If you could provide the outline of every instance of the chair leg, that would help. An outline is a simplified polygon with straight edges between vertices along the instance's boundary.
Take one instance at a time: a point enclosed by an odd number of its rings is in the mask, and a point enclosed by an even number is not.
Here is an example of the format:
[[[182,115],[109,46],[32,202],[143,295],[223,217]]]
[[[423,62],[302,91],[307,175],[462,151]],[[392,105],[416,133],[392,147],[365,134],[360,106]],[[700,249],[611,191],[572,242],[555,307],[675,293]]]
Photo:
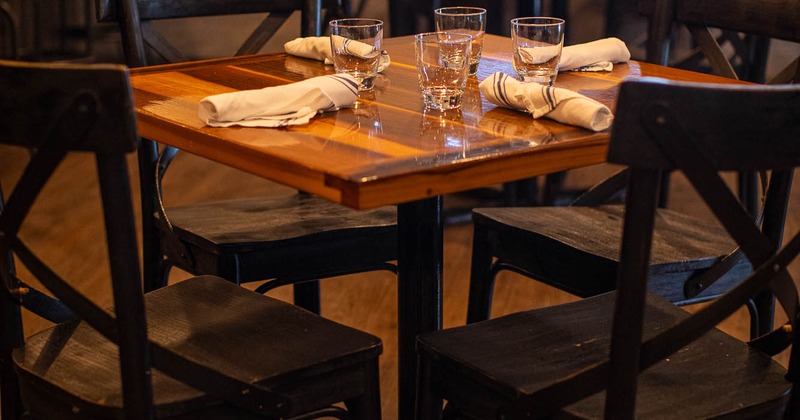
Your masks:
[[[765,291],[755,296],[754,300],[758,315],[757,319],[758,321],[758,330],[754,332],[752,330],[750,335],[755,334],[758,336],[768,333],[773,329],[774,325],[775,299],[771,292]]]
[[[738,189],[739,199],[748,214],[755,218],[757,215],[759,207],[759,195],[758,174],[755,172],[740,172],[738,175]]]
[[[3,418],[14,419],[22,418],[23,409],[19,389],[18,380],[11,366],[11,359],[10,355],[3,355],[9,361],[5,364],[9,366],[2,366],[0,374],[0,385],[3,391],[0,400],[2,408],[0,413]]]
[[[749,300],[746,306],[750,317],[750,339],[752,340],[757,338],[772,331],[774,327],[775,298],[769,291],[765,291]]]
[[[367,388],[362,396],[345,402],[348,411],[351,419],[356,420],[381,420],[381,414],[380,386],[379,371],[379,364],[377,358],[373,361],[367,362],[365,368],[365,375],[367,378]]]
[[[169,275],[174,264],[170,261],[166,259],[162,259],[158,265],[158,285],[156,285],[158,288],[167,286],[169,279]]]
[[[19,340],[11,331],[3,331],[2,336],[3,342],[0,346],[0,359],[2,359],[2,363],[0,363],[0,390],[0,416],[5,419],[20,419],[24,411],[21,399],[18,379],[13,367],[12,357],[13,343]],[[3,316],[18,316],[7,311],[16,303],[11,301],[10,297],[0,297],[0,299],[4,299],[8,305],[3,307]]]
[[[559,194],[563,192],[566,178],[566,171],[562,171],[546,175],[541,201],[543,205],[553,206],[557,204]]]
[[[793,385],[790,398],[785,409],[784,419],[791,419],[795,420],[800,419],[800,385],[799,387],[797,378],[791,378]],[[798,339],[794,338],[792,348],[791,346],[790,362],[800,360],[800,345],[798,345]],[[790,365],[789,371],[793,371],[793,366]]]
[[[754,299],[750,299],[746,305],[750,318],[750,339],[753,340],[759,336],[759,324],[760,326],[759,317],[759,310]]]
[[[492,258],[491,247],[488,240],[488,231],[484,225],[476,224],[474,229],[471,268],[470,287],[469,292],[467,318],[467,323],[473,323],[489,319],[491,312],[491,308],[494,284],[494,276],[492,270]]]
[[[533,177],[503,184],[503,205],[508,206],[533,206],[538,204],[538,185],[537,178]]]
[[[311,281],[303,282],[293,284],[294,304],[318,315],[321,313],[320,285],[318,280]]]
[[[665,170],[661,175],[661,179],[659,189],[658,204],[659,208],[666,208],[668,203],[670,186],[670,180],[671,172]]]
[[[416,408],[416,420],[438,420],[442,418],[442,399],[435,395],[432,388],[431,367],[431,362],[427,355],[421,354],[418,357]]]

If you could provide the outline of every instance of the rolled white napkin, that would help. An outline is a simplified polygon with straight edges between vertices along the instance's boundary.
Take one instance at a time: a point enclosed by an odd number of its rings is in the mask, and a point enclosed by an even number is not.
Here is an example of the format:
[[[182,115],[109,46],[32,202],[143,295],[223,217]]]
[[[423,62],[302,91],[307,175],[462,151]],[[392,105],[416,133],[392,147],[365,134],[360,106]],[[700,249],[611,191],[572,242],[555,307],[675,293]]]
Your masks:
[[[531,47],[525,47],[519,49],[520,57],[523,62],[530,64],[541,64],[550,60],[556,56],[561,52],[563,57],[563,52],[559,45],[547,45],[549,46]]]
[[[625,43],[617,38],[611,37],[586,43],[569,46],[564,47],[562,53],[559,63],[559,71],[566,71],[573,70],[582,71],[611,71],[613,68],[613,63],[626,62],[630,59],[631,55]]]
[[[330,41],[330,37],[299,37],[284,44],[285,52],[291,55],[322,61],[329,65],[332,64],[332,55]]]
[[[327,65],[332,65],[331,37],[300,37],[284,44],[285,53],[292,55],[323,61]],[[346,50],[352,54],[363,58],[375,53],[373,47],[368,44],[357,41],[347,39],[341,36],[333,35],[334,42],[341,43],[347,42]],[[378,67],[378,72],[381,72],[389,66],[391,62],[388,52],[381,50]]]
[[[479,84],[480,91],[486,99],[500,106],[518,110],[530,112],[534,119],[544,116],[563,123],[582,127],[595,131],[601,131],[607,129],[613,123],[613,116],[609,108],[592,99],[570,90],[542,85],[535,83],[523,83],[503,73],[498,72],[493,74]]]
[[[226,127],[236,125],[250,127],[279,127],[306,124],[318,113],[353,105],[358,93],[358,83],[352,76],[345,74],[336,74],[311,78],[300,82],[279,86],[214,95],[205,98],[200,102],[198,114],[202,121],[213,127]]]

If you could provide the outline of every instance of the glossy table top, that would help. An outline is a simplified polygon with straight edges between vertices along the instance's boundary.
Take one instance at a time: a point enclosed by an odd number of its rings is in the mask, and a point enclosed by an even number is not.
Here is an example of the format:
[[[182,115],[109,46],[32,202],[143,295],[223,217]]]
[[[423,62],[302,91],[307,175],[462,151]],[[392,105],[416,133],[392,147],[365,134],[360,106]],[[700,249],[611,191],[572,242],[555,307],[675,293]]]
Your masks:
[[[197,116],[198,103],[203,97],[214,94],[279,85],[334,72],[333,67],[312,60],[280,54],[253,56],[144,68],[131,71],[141,135],[352,207],[361,209],[412,201],[454,192],[604,162],[609,132],[596,133],[545,119],[533,120],[529,114],[497,107],[481,97],[477,83],[497,71],[514,74],[511,64],[511,39],[488,35],[477,77],[470,78],[461,109],[447,112],[425,111],[417,83],[412,37],[386,39],[383,45],[392,58],[392,65],[376,79],[374,92],[363,94],[354,107],[318,115],[309,124],[284,128],[214,128],[206,126]],[[726,79],[637,62],[615,65],[613,72],[597,73],[561,72],[555,85],[574,90],[614,108],[618,87],[622,79],[653,76],[679,80],[731,83]]]

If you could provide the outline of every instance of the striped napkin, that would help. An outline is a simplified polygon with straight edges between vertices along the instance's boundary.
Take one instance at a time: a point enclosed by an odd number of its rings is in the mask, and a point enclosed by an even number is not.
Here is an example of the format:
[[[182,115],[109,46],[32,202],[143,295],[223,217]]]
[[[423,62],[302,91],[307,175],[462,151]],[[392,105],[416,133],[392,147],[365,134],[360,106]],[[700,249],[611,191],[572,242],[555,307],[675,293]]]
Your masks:
[[[358,83],[352,76],[345,74],[336,74],[311,78],[300,82],[279,86],[214,95],[201,100],[198,113],[200,119],[209,126],[216,127],[242,126],[251,127],[278,127],[307,124],[317,113],[334,110],[352,105],[358,95]]]
[[[284,49],[287,54],[323,61],[327,65],[332,65],[331,39],[339,45],[345,44],[345,50],[354,55],[364,58],[375,53],[374,49],[371,45],[357,41],[348,39],[334,34],[331,38],[327,37],[300,37],[288,42],[284,44]],[[381,72],[389,66],[391,62],[388,52],[382,49],[377,72]]]
[[[547,86],[536,83],[523,83],[503,73],[498,72],[493,74],[479,84],[480,91],[486,99],[500,106],[518,110],[530,112],[534,119],[544,116],[562,123],[583,127],[595,131],[601,131],[607,129],[613,123],[613,115],[608,107],[592,99],[575,92],[566,89]]]

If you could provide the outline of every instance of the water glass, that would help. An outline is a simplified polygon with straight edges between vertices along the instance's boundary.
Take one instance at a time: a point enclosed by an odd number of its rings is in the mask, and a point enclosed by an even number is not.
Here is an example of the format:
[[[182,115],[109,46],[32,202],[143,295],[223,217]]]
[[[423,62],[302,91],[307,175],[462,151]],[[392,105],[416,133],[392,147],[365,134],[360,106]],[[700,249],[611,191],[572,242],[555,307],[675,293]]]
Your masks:
[[[557,76],[559,62],[563,46],[565,24],[563,19],[546,17],[524,17],[511,20],[512,30],[513,56],[513,66],[523,82],[535,82],[540,84],[552,86]]]
[[[486,24],[486,9],[475,7],[445,7],[434,10],[434,18],[436,31],[443,32],[455,32],[468,34],[472,36],[472,44],[470,58],[470,67],[469,74],[472,75],[476,74],[482,51],[484,37]]]
[[[383,22],[379,20],[355,18],[334,20],[329,22],[332,57],[336,73],[347,73],[354,77],[359,83],[359,91],[368,91],[372,89],[374,80],[377,75],[378,66],[381,53],[383,34]]]
[[[472,37],[466,34],[439,32],[415,34],[415,49],[416,65],[425,108],[443,110],[459,108],[469,73],[469,61]]]

